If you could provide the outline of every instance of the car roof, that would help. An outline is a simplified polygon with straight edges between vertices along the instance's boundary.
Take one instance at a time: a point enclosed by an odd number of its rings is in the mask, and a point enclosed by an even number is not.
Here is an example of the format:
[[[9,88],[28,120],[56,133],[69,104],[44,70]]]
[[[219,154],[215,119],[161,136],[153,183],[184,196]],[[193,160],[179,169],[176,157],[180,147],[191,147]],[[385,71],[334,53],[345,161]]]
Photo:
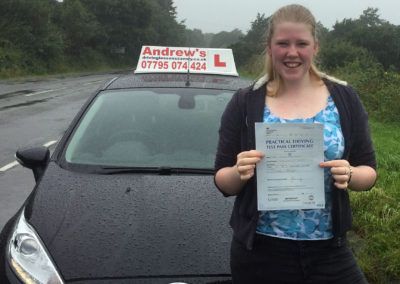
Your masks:
[[[202,74],[181,74],[169,73],[159,74],[156,73],[152,74],[134,74],[124,75],[113,79],[102,88],[104,90],[127,89],[134,88],[187,88],[218,89],[235,91],[236,90],[250,85],[251,81],[247,79],[243,79],[239,77],[233,76]]]

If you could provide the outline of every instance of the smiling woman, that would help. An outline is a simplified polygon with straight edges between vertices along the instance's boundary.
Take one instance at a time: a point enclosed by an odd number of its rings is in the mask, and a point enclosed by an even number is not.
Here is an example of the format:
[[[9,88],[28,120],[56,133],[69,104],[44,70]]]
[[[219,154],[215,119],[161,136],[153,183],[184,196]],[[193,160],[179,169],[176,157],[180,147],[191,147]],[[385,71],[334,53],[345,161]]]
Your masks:
[[[277,10],[270,18],[267,34],[266,57],[266,74],[250,87],[237,91],[227,106],[221,120],[220,137],[216,159],[215,184],[225,196],[237,195],[231,221],[234,233],[231,249],[231,268],[233,283],[366,283],[366,279],[359,268],[351,251],[346,244],[346,232],[351,226],[351,214],[348,190],[367,190],[373,186],[376,178],[376,164],[374,151],[369,133],[367,115],[356,93],[345,83],[319,72],[312,62],[318,50],[318,41],[316,35],[316,21],[310,11],[301,5],[288,5]],[[316,209],[299,204],[296,208],[287,210],[283,200],[294,200],[290,197],[307,191],[302,187],[290,185],[284,181],[291,180],[294,176],[286,172],[279,175],[281,182],[279,191],[272,192],[261,202],[268,203],[277,196],[282,199],[282,206],[273,210],[258,209],[257,204],[262,195],[257,193],[258,181],[271,184],[271,180],[256,179],[256,164],[268,162],[263,160],[268,154],[267,148],[255,151],[255,122],[264,122],[267,130],[269,124],[291,123],[294,128],[296,124],[323,124],[323,132],[324,160],[308,166],[324,168],[324,184],[317,190],[325,195],[325,207]],[[276,167],[285,167],[284,159],[292,159],[283,150],[276,162]],[[310,184],[317,179],[310,178]],[[300,125],[297,131],[302,133]]]

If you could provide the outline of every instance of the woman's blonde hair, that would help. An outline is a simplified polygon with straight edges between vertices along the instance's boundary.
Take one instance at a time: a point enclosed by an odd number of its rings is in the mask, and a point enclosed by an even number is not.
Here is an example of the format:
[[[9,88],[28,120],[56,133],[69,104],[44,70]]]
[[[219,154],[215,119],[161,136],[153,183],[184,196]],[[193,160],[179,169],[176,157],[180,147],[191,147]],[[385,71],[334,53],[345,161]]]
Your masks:
[[[302,23],[308,25],[315,42],[318,43],[317,32],[317,24],[315,19],[311,12],[308,9],[301,5],[296,4],[292,4],[280,8],[270,17],[268,26],[266,34],[266,47],[270,47],[271,43],[271,39],[276,27],[279,23],[286,22]],[[282,82],[281,81],[280,75],[275,72],[273,64],[271,58],[266,51],[265,59],[265,72],[268,78],[271,83],[268,89],[268,95],[275,96],[278,92],[281,87]],[[317,68],[313,62],[310,69],[310,74],[321,80],[320,72]]]

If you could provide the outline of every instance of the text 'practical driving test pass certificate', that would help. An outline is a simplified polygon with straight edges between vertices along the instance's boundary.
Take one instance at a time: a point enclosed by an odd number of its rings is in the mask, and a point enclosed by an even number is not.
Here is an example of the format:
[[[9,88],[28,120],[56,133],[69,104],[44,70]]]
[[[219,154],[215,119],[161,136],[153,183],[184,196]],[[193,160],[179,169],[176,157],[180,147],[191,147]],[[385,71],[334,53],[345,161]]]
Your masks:
[[[258,210],[314,209],[325,208],[324,179],[324,172],[323,168],[319,167],[319,163],[324,161],[323,136],[323,125],[315,123],[279,123],[275,124],[261,123],[255,123],[256,145],[256,149],[266,154],[265,156],[257,165],[257,180]]]

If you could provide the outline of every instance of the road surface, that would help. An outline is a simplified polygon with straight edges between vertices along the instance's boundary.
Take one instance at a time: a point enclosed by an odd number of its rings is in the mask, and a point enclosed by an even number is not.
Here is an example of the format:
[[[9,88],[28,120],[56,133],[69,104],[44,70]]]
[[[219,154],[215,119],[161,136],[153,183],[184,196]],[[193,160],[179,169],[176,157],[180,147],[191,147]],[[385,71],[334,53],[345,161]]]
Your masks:
[[[98,88],[119,74],[100,74],[71,77],[63,77],[24,81],[0,81],[0,230],[6,222],[21,206],[35,185],[32,172],[28,169],[21,167],[15,160],[14,154],[19,147],[46,145],[53,150],[57,141],[62,135],[75,115],[90,95]]]

